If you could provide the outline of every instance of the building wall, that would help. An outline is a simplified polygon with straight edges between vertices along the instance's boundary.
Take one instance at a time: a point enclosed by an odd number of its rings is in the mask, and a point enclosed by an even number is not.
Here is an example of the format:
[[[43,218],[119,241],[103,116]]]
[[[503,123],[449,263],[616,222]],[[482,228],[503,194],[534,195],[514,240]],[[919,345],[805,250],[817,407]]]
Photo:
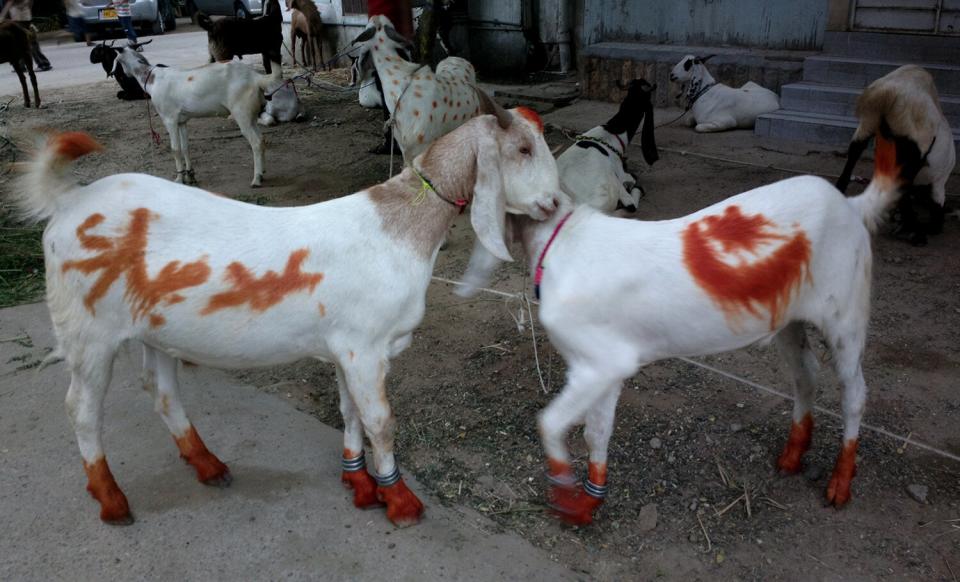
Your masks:
[[[587,45],[607,41],[632,41],[696,45],[734,45],[776,49],[818,50],[821,46],[828,19],[828,5],[832,0],[592,0],[583,2],[582,43]]]

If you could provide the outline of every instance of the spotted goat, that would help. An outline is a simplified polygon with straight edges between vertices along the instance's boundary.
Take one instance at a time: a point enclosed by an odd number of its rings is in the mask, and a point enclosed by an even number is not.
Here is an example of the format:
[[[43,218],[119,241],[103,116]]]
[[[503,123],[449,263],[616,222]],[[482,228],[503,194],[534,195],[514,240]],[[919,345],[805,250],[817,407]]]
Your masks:
[[[387,17],[378,15],[370,18],[367,28],[356,37],[352,44],[361,48],[358,57],[361,80],[368,75],[373,76],[392,124],[393,136],[402,153],[404,161],[408,163],[421,153],[436,139],[481,113],[481,102],[475,89],[476,75],[473,67],[467,60],[457,57],[449,57],[439,62],[434,73],[429,67],[410,62],[405,59],[410,43],[398,33]],[[366,72],[371,65],[374,71]]]
[[[644,366],[665,358],[714,354],[773,339],[779,347],[796,386],[792,428],[777,466],[783,474],[798,474],[812,437],[817,358],[808,341],[803,322],[819,327],[827,340],[842,387],[843,441],[826,493],[827,502],[838,508],[849,502],[867,390],[861,368],[868,324],[872,261],[871,233],[923,163],[917,143],[885,132],[877,137],[876,171],[868,189],[858,197],[846,198],[824,179],[810,176],[796,177],[748,191],[687,216],[671,220],[644,222],[606,216],[585,205],[575,208],[565,198],[552,219],[539,223],[512,217],[512,230],[520,236],[534,275],[535,289],[540,299],[539,317],[553,344],[569,365],[565,388],[540,415],[539,427],[549,466],[550,502],[561,518],[575,524],[588,524],[607,493],[608,444],[614,427],[614,413],[623,382]],[[589,453],[588,475],[581,486],[575,479],[565,441],[570,428],[582,422]],[[488,281],[498,259],[484,252],[473,253],[462,293],[469,296]],[[633,309],[619,308],[628,297]]]
[[[442,238],[465,205],[471,204],[470,220],[479,240],[495,257],[510,260],[503,233],[506,213],[518,213],[545,220],[556,208],[559,189],[555,162],[539,128],[523,113],[491,107],[496,114],[480,116],[440,139],[399,174],[383,184],[341,198],[304,207],[263,208],[143,174],[118,174],[81,186],[73,182],[70,162],[101,147],[87,134],[68,133],[51,136],[20,180],[16,204],[27,219],[50,219],[43,236],[47,300],[58,345],[48,361],[65,360],[72,376],[66,401],[93,497],[99,502],[101,520],[115,525],[132,522],[128,501],[109,468],[101,440],[104,400],[118,348],[127,340],[141,343],[144,351],[144,385],[183,456],[205,485],[229,484],[231,472],[205,445],[181,404],[177,374],[178,359],[223,369],[285,364],[308,357],[335,364],[344,424],[343,483],[352,490],[356,507],[386,506],[387,517],[398,526],[417,522],[424,506],[403,482],[393,452],[395,422],[385,391],[390,359],[408,347],[424,313],[426,292]],[[372,445],[376,477],[365,468],[364,432]]]

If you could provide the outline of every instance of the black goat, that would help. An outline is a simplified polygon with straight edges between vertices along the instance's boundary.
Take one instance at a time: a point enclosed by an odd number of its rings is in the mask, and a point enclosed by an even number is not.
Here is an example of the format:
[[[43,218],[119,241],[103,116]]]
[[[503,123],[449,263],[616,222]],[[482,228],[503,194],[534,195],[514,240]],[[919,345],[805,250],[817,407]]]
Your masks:
[[[2,22],[0,26],[0,63],[9,62],[17,74],[22,88],[26,108],[32,107],[24,74],[24,68],[29,74],[35,98],[35,105],[38,109],[41,103],[31,53],[30,36],[32,32],[15,22]]]
[[[108,45],[104,42],[91,50],[90,57],[90,63],[100,63],[108,77],[114,77],[121,89],[117,94],[117,98],[124,100],[139,100],[148,98],[134,77],[127,75],[119,63],[115,63],[118,51],[112,44]]]
[[[207,31],[210,56],[210,62],[231,60],[235,56],[241,57],[246,54],[261,54],[264,68],[267,74],[271,74],[271,61],[280,63],[282,59],[282,17],[278,0],[267,0],[263,16],[252,19],[229,17],[214,21],[207,15],[201,12],[197,14],[198,24]]]

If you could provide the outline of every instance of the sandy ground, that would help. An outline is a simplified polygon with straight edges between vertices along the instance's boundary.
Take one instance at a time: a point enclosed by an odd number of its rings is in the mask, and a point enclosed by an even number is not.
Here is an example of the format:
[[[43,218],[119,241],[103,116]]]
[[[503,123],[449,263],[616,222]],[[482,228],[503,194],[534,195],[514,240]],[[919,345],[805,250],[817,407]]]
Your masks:
[[[446,503],[468,505],[546,549],[558,561],[594,579],[896,579],[957,580],[960,567],[960,464],[868,431],[863,434],[853,502],[841,512],[822,507],[823,492],[840,442],[839,422],[822,414],[804,475],[780,479],[771,467],[787,435],[790,408],[787,402],[674,359],[649,366],[627,383],[610,451],[611,495],[592,526],[579,529],[562,526],[544,511],[543,463],[535,426],[535,415],[563,385],[563,363],[541,336],[538,349],[547,394],[538,381],[529,326],[520,331],[514,321],[520,304],[489,296],[467,301],[439,282],[429,289],[427,315],[410,348],[394,361],[388,387],[398,422],[397,450],[401,464]],[[865,422],[960,455],[960,355],[960,225],[954,217],[928,247],[916,248],[881,233],[876,240],[874,307],[864,369],[871,392]],[[267,129],[267,171],[262,189],[250,189],[252,154],[231,120],[209,119],[190,121],[191,150],[202,187],[256,204],[293,205],[328,200],[384,180],[388,172],[389,158],[366,153],[380,138],[381,112],[360,109],[351,94],[305,89],[309,121]],[[647,192],[639,214],[644,220],[679,216],[748,189],[792,175],[766,165],[835,175],[844,163],[839,153],[811,146],[772,144],[743,131],[700,137],[684,127],[670,126],[657,130],[663,159],[640,179]],[[143,102],[118,102],[112,82],[45,92],[46,108],[36,111],[13,107],[2,116],[7,129],[23,134],[30,128],[80,129],[93,133],[108,150],[77,165],[82,181],[122,171],[139,171],[170,178],[175,174],[165,135],[161,148],[151,143]],[[331,367],[305,363],[237,375],[339,428],[335,379]],[[757,347],[704,360],[759,383],[789,391],[773,348]],[[435,274],[455,279],[463,271],[473,238],[466,216],[454,227],[449,249],[441,252]],[[547,121],[580,130],[596,124],[611,112],[611,105],[582,103],[547,116]],[[819,405],[838,410],[836,383],[823,342],[814,342],[823,364]],[[511,292],[523,291],[522,266],[514,264],[499,275],[496,287]],[[910,498],[905,489],[918,484],[929,488],[925,504]],[[680,151],[744,160],[763,167],[744,166]],[[550,129],[547,140],[557,146],[569,143],[560,131]],[[586,454],[581,438],[570,439],[580,463]],[[863,161],[858,174],[869,175],[869,164]],[[640,159],[639,146],[632,146],[631,159]],[[630,297],[623,297],[622,309],[631,310]],[[959,192],[956,177],[947,191]]]

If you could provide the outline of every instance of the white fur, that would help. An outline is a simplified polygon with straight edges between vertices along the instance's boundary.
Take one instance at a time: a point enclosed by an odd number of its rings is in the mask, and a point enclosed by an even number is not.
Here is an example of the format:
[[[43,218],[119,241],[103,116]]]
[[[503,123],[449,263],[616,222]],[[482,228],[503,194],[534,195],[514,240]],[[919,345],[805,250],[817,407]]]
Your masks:
[[[636,179],[624,170],[623,164],[618,154],[625,155],[621,143],[626,143],[627,133],[622,133],[619,137],[597,126],[582,135],[601,140],[611,152],[607,157],[592,148],[584,148],[574,145],[567,148],[557,159],[561,187],[577,204],[585,204],[609,214],[616,210],[618,200],[625,206],[638,206],[642,194],[639,188],[635,187]]]
[[[336,363],[345,425],[345,449],[362,452],[364,429],[372,441],[378,473],[388,475],[394,470],[393,419],[384,391],[388,362],[409,344],[425,310],[425,295],[445,227],[435,228],[436,240],[423,241],[396,227],[395,220],[424,220],[441,212],[446,226],[459,214],[452,206],[435,198],[410,204],[391,196],[386,206],[367,190],[327,202],[303,207],[270,208],[247,204],[144,174],[123,174],[106,177],[84,187],[73,183],[68,162],[56,155],[56,146],[48,145],[26,169],[17,203],[23,213],[36,220],[50,218],[43,240],[46,264],[48,304],[58,342],[56,356],[66,359],[72,378],[67,400],[82,456],[90,464],[103,456],[100,429],[112,362],[122,341],[137,340],[145,346],[146,377],[156,396],[158,410],[176,437],[182,436],[191,427],[177,397],[176,358],[223,369],[282,364],[308,357]],[[423,168],[433,154],[476,169],[476,183],[463,185],[465,192],[475,192],[470,219],[479,237],[499,257],[510,259],[503,248],[503,212],[524,213],[542,219],[555,207],[558,185],[555,163],[542,134],[518,114],[506,130],[491,116],[482,116],[447,137],[462,147],[445,149],[443,142],[416,160]],[[111,247],[128,231],[133,212],[148,209],[151,217],[144,257],[147,278],[157,278],[162,268],[202,261],[210,267],[207,280],[179,290],[182,302],[158,302],[147,314],[135,315],[137,296],[125,273],[90,307],[84,300],[103,271],[64,270],[65,262],[95,258],[97,252],[80,246],[78,227],[96,213],[104,218],[86,234],[109,238]],[[254,277],[283,272],[289,256],[301,248],[308,253],[299,271],[324,275],[314,289],[291,292],[264,311],[244,304],[203,314],[212,296],[233,289],[227,275],[230,263],[241,262]],[[420,184],[409,168],[387,183],[412,195]],[[510,150],[515,140],[531,143],[535,151],[527,157]],[[162,317],[160,325],[146,315]]]
[[[254,177],[250,185],[256,187],[261,185],[264,168],[263,142],[257,120],[263,106],[263,94],[266,87],[280,79],[281,71],[279,64],[273,63],[272,75],[261,75],[245,64],[235,61],[208,64],[192,69],[182,69],[169,67],[152,67],[143,56],[129,49],[122,49],[117,60],[128,74],[135,78],[150,98],[169,135],[177,170],[177,182],[195,183],[189,152],[186,122],[192,118],[231,115],[252,148],[254,159]]]
[[[780,108],[777,94],[753,82],[747,82],[742,87],[735,89],[719,82],[705,92],[694,102],[687,122],[698,132],[715,132],[738,128],[752,128],[759,115],[775,111]],[[670,80],[682,84],[683,92],[687,105],[701,87],[716,82],[701,60],[692,55],[686,55],[671,71]],[[689,61],[691,66],[685,70],[684,66]]]
[[[370,18],[367,30],[360,35],[374,31],[372,37],[362,42],[362,51],[369,52],[381,81],[387,108],[393,120],[393,134],[407,164],[425,150],[433,140],[447,133],[479,113],[480,101],[475,89],[476,75],[473,67],[467,60],[457,57],[448,57],[438,64],[434,73],[428,65],[424,67],[404,60],[397,52],[402,45],[389,36],[386,29],[396,34],[395,29],[386,16],[378,15]],[[361,75],[361,82],[365,82],[366,75]],[[370,95],[360,96],[369,101]]]
[[[590,462],[605,464],[615,409],[622,383],[647,364],[669,357],[706,355],[733,350],[773,337],[782,350],[797,389],[792,418],[798,422],[811,411],[814,399],[816,358],[807,343],[802,321],[820,328],[832,350],[837,373],[843,385],[844,443],[857,438],[867,393],[861,369],[869,312],[872,261],[870,227],[898,197],[894,179],[876,179],[862,196],[848,199],[823,179],[805,175],[758,188],[678,219],[650,222],[612,218],[587,207],[578,206],[559,232],[544,261],[539,316],[553,344],[568,363],[568,381],[562,392],[542,413],[539,424],[547,457],[561,463],[569,461],[565,438],[572,426],[584,422]],[[770,239],[752,252],[725,248],[714,240],[714,251],[729,265],[753,264],[769,256],[797,231],[802,231],[810,242],[809,276],[792,292],[775,324],[766,308],[757,306],[757,313],[724,311],[700,285],[685,262],[684,233],[692,223],[709,216],[719,216],[735,204],[745,216],[762,214],[785,239]],[[540,223],[518,220],[513,224],[523,241],[532,270],[559,220],[574,207],[564,202],[552,219]],[[486,284],[498,261],[488,255],[473,256],[460,293],[470,295]]]
[[[266,90],[266,94],[270,94],[271,98],[267,102],[258,120],[261,125],[270,126],[280,123],[284,123],[302,119],[305,115],[297,92],[292,82],[277,81],[269,85]]]

